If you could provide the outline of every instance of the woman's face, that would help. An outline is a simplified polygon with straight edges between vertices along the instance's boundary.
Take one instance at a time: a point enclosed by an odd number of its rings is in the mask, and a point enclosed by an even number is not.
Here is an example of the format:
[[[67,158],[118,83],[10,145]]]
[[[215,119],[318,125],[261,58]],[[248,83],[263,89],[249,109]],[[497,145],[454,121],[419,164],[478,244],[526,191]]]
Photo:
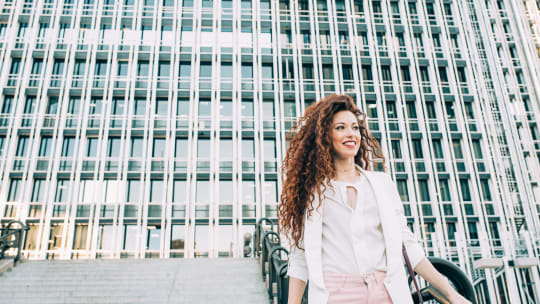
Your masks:
[[[332,144],[335,157],[343,159],[354,158],[359,150],[361,139],[360,130],[356,116],[351,111],[346,110],[335,113],[332,123],[331,138]]]

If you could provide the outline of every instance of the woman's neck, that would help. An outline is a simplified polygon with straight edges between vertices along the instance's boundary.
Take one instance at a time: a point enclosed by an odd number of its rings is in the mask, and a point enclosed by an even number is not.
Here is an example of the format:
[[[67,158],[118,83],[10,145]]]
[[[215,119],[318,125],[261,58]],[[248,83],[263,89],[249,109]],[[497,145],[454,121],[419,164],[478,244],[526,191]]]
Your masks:
[[[356,169],[354,158],[348,159],[334,159],[335,180],[340,181],[351,182],[355,182],[359,179],[359,174]]]

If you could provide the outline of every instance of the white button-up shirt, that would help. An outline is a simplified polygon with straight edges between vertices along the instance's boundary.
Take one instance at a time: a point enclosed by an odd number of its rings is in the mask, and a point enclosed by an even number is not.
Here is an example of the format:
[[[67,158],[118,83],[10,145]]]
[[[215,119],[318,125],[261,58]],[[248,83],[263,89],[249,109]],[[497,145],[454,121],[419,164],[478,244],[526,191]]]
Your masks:
[[[338,195],[340,203],[330,199],[325,201],[322,223],[322,266],[323,272],[329,272],[358,275],[379,270],[386,270],[386,250],[380,217],[377,203],[369,183],[363,175],[360,180],[355,183],[332,181],[332,184]],[[352,209],[347,203],[347,187],[354,187],[356,191],[356,208]]]

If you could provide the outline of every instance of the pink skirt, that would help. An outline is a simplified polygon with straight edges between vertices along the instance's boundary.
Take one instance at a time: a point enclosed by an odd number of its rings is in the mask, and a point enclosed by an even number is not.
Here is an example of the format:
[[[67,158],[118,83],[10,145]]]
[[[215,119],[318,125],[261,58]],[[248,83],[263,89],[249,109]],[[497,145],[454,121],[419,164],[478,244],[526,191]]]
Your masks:
[[[328,304],[385,304],[392,303],[392,301],[383,282],[387,272],[381,271],[377,271],[360,275],[351,275],[325,272],[323,275],[326,288],[329,293]]]

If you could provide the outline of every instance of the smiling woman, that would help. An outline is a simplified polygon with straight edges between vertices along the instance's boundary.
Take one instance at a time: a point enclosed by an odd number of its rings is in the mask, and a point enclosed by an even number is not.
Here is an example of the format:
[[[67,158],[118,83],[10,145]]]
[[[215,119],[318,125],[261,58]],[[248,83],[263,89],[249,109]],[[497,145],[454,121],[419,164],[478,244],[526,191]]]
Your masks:
[[[397,188],[389,176],[383,172],[371,171],[373,162],[382,160],[384,169],[384,158],[379,145],[367,129],[365,114],[358,109],[351,97],[344,95],[332,95],[307,108],[305,114],[293,128],[291,143],[286,153],[283,166],[285,175],[278,216],[281,231],[290,241],[291,246],[287,273],[290,277],[288,303],[300,303],[307,283],[309,281],[308,300],[309,304],[382,303],[412,303],[403,261],[405,255],[409,269],[413,269],[449,299],[451,303],[470,303],[458,294],[425,257],[423,249],[409,229]]]

